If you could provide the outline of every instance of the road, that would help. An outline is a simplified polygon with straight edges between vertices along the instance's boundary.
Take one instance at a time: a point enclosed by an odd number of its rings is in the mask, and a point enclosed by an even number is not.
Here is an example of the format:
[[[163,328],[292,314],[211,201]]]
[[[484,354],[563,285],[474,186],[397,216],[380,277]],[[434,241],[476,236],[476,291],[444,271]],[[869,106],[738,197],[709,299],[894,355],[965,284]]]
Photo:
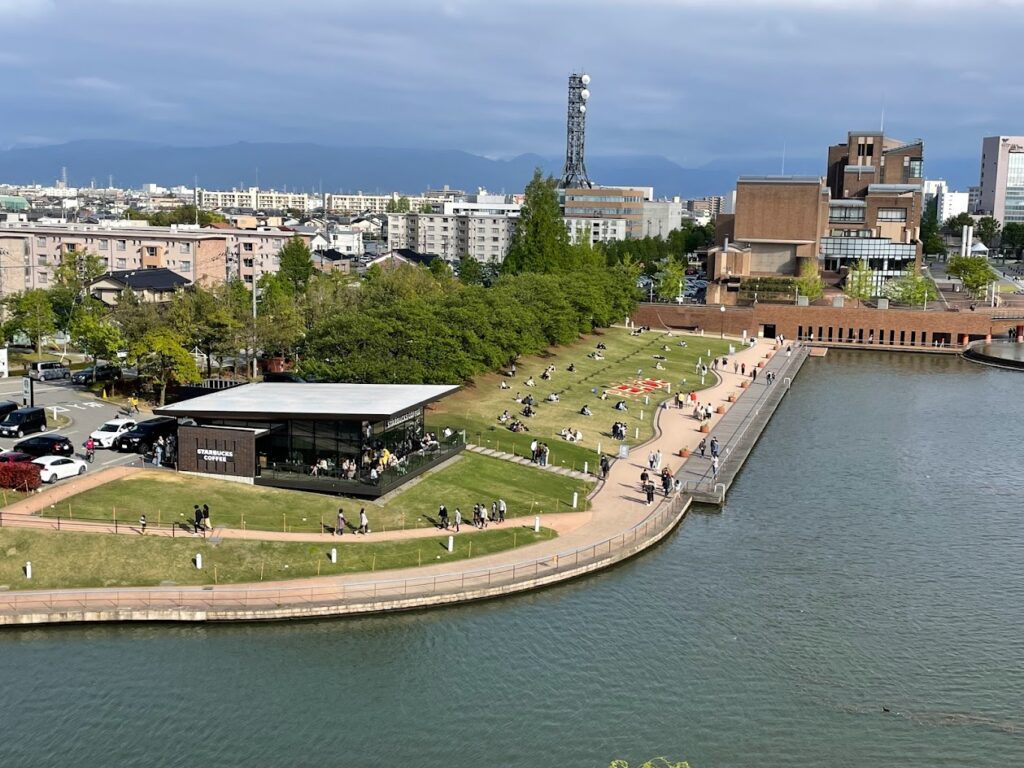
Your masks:
[[[121,416],[119,406],[100,400],[90,393],[65,381],[35,382],[35,404],[46,408],[50,416],[56,407],[57,414],[70,417],[73,423],[67,427],[56,430],[55,433],[67,436],[75,446],[79,455],[84,458],[84,451],[81,447],[88,435],[106,421]],[[139,458],[134,454],[123,454],[110,450],[98,449],[94,464],[96,468],[130,463]],[[10,400],[22,403],[22,377],[0,379],[0,400]],[[19,439],[0,437],[0,451],[12,450]],[[146,418],[149,414],[144,413],[138,418]]]

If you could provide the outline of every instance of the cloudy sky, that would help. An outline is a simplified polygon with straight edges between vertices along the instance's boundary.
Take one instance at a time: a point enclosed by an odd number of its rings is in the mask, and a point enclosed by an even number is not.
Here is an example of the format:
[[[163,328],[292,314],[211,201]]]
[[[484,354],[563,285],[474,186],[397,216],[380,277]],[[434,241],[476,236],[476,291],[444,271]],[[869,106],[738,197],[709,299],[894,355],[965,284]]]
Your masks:
[[[585,70],[593,76],[587,152],[661,154],[688,166],[727,156],[763,156],[820,157],[826,144],[843,138],[848,129],[878,127],[884,109],[886,130],[899,138],[925,138],[928,158],[976,158],[983,134],[1024,133],[1024,83],[1018,74],[1024,27],[1024,0],[503,0],[274,0],[0,0],[0,147],[92,138],[136,139],[181,144],[211,144],[239,141],[303,141],[350,145],[456,148],[493,156],[563,153],[565,81],[571,71]]]

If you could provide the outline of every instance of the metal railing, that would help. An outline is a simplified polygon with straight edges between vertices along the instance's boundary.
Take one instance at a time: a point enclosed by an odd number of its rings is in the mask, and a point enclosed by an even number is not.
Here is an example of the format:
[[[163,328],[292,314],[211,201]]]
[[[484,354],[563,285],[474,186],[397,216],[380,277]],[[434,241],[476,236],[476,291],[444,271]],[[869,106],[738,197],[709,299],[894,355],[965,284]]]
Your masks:
[[[380,602],[418,600],[427,603],[433,597],[452,602],[514,592],[568,578],[612,564],[648,547],[670,531],[682,518],[692,501],[689,496],[676,494],[662,500],[648,516],[626,531],[596,543],[545,556],[494,567],[399,579],[350,582],[338,581],[336,577],[325,577],[317,585],[261,587],[249,584],[214,586],[48,590],[0,593],[0,614],[12,615],[59,611],[65,621],[67,613],[129,610],[150,611],[221,611],[225,613],[259,611],[261,618],[316,614],[330,615],[334,606],[357,606],[368,601],[374,601],[366,610],[387,609]],[[224,615],[223,619],[247,617]]]

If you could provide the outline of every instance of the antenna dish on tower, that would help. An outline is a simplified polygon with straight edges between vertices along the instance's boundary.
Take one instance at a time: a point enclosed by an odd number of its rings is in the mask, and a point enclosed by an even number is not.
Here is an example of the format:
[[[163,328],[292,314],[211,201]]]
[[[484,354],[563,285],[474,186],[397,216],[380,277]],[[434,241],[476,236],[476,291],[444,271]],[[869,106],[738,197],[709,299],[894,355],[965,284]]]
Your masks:
[[[589,85],[591,79],[589,75],[590,74],[583,74],[581,78],[580,79],[583,85],[585,86]]]

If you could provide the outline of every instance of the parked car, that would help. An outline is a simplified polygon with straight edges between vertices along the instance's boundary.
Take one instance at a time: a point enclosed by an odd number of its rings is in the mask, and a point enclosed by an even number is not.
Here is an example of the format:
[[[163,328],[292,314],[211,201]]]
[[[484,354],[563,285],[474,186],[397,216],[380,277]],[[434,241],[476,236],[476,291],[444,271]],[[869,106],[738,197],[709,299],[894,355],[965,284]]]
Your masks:
[[[66,379],[70,377],[70,369],[64,363],[56,361],[46,361],[42,362],[34,362],[30,364],[29,373],[29,377],[38,381],[57,379]]]
[[[134,428],[121,434],[114,443],[116,450],[123,452],[134,452],[142,454],[149,453],[160,436],[166,439],[176,434],[178,424],[176,418],[163,416],[165,417],[156,417],[137,423]]]
[[[90,436],[99,448],[110,448],[114,447],[116,440],[123,434],[129,431],[135,427],[137,423],[134,419],[119,418],[105,422],[101,427],[90,434]]]
[[[14,446],[14,451],[25,453],[37,458],[45,456],[72,456],[74,452],[74,447],[70,439],[62,435],[56,434],[40,435],[21,441]]]
[[[0,435],[10,437],[14,436],[19,438],[25,435],[46,430],[46,417],[44,409],[40,407],[26,407],[10,411],[0,422]]]
[[[263,381],[269,383],[306,383],[306,379],[295,373],[287,371],[283,372],[268,372],[263,375]]]
[[[122,371],[120,367],[112,364],[101,364],[96,367],[95,379],[100,382],[105,381],[113,381],[120,380],[122,376]],[[90,367],[76,372],[71,377],[71,383],[79,385],[86,385],[93,382],[93,368]]]
[[[86,462],[80,459],[63,456],[43,456],[32,461],[40,467],[40,478],[42,482],[50,484],[62,479],[84,474],[87,470]]]
[[[8,414],[16,410],[20,407],[15,401],[0,401],[0,420]]]
[[[33,461],[35,457],[30,454],[18,451],[7,451],[0,453],[0,463],[28,463]]]

